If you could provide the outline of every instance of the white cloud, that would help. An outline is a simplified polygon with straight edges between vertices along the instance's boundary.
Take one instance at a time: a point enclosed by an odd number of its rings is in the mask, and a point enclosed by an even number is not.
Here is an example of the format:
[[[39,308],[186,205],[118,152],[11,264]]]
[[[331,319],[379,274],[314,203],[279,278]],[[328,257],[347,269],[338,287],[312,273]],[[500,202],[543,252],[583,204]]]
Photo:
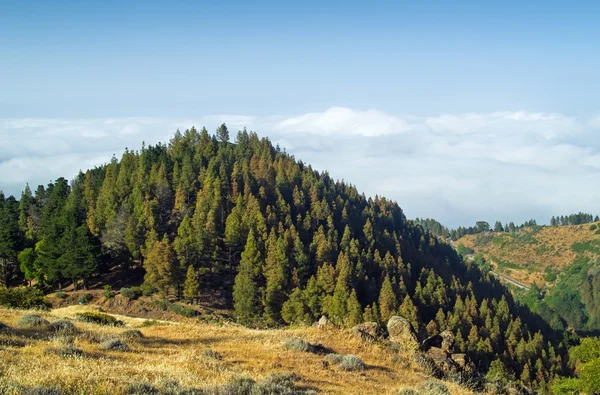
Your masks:
[[[214,115],[185,119],[146,118],[86,119],[0,119],[0,189],[18,195],[27,181],[33,186],[61,176],[73,177],[77,171],[107,162],[113,153],[119,157],[125,147],[138,150],[143,139],[147,144],[167,142],[176,129],[206,126],[212,133],[221,122],[227,123],[233,140],[237,130],[246,127],[268,137],[299,159],[319,170],[328,170],[331,176],[348,181],[369,195],[379,194],[397,200],[409,217],[434,217],[452,226],[470,224],[480,219],[520,222],[533,217],[544,223],[553,215],[579,211],[598,212],[600,164],[600,116],[581,118],[559,114],[519,112],[449,114],[428,117],[400,116],[374,110],[362,111],[335,106],[325,111],[292,116],[272,116]]]

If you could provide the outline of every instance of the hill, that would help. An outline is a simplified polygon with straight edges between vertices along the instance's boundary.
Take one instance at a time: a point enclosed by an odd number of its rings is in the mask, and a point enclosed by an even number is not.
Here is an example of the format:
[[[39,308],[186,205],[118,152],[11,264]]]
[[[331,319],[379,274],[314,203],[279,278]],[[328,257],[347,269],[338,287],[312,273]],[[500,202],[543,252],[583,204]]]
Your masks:
[[[533,286],[532,293],[539,292],[544,296],[538,301],[532,300],[533,295],[521,298],[536,310],[543,310],[548,307],[555,312],[571,326],[579,330],[598,330],[598,310],[596,304],[599,289],[594,279],[599,267],[600,259],[600,234],[597,223],[563,226],[526,227],[515,232],[488,232],[464,236],[455,242],[457,249],[465,255],[481,256],[484,262],[490,266],[492,270],[527,286]]]
[[[258,393],[308,393],[373,394],[388,393],[403,388],[416,388],[433,381],[410,354],[399,354],[378,344],[362,342],[346,332],[305,327],[291,329],[254,330],[233,324],[204,324],[192,321],[157,321],[118,315],[112,315],[125,323],[122,327],[105,326],[73,320],[74,328],[56,332],[45,327],[25,328],[18,322],[25,314],[37,314],[51,323],[67,319],[76,319],[78,313],[98,311],[94,305],[58,308],[46,313],[0,309],[0,321],[10,328],[0,331],[0,393],[10,395],[36,388],[39,393],[50,393],[51,388],[67,393],[146,394],[162,393],[185,394],[241,394],[246,392],[225,391],[226,385],[247,383],[250,379],[269,384],[272,392],[267,391]],[[285,349],[285,341],[291,338],[300,338],[315,344],[321,344],[336,353],[357,355],[366,365],[366,370],[347,371],[326,363],[325,355]],[[120,339],[127,345],[127,349],[106,349],[101,345],[109,339]],[[453,383],[434,381],[449,388],[452,394],[468,394],[473,392]],[[282,390],[291,386],[295,392],[286,392]],[[283,382],[281,389],[274,386],[279,382]]]
[[[456,338],[456,349],[476,361],[478,370],[502,381],[518,381],[529,387],[546,389],[558,374],[569,374],[567,347],[571,344],[560,326],[553,327],[527,307],[517,304],[502,283],[470,262],[463,262],[451,246],[406,218],[398,203],[379,196],[367,197],[350,184],[332,178],[327,172],[318,172],[250,131],[240,131],[232,144],[225,124],[213,135],[193,128],[175,134],[169,143],[124,152],[120,160],[115,157],[107,164],[81,173],[71,182],[61,178],[32,192],[28,185],[19,200],[0,194],[0,281],[9,286],[31,283],[48,293],[68,285],[74,289],[116,284],[113,273],[138,278],[140,265],[144,272],[143,284],[135,292],[155,296],[169,303],[183,300],[194,303],[216,293],[239,323],[256,329],[309,324],[326,314],[337,327],[350,327],[365,321],[383,325],[393,314],[407,317],[422,338],[448,329]]]

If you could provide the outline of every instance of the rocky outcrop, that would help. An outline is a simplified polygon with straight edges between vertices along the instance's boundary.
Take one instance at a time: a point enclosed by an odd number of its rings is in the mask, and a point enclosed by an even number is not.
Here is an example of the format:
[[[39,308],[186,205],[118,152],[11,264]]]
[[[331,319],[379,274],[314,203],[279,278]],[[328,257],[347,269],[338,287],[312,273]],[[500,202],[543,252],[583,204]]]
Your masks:
[[[406,319],[402,317],[398,316],[394,316],[389,319],[387,324],[387,328],[389,336],[390,341],[411,348],[418,348],[419,344],[417,338],[416,333],[411,323]]]
[[[376,322],[366,322],[355,326],[349,330],[356,337],[362,340],[367,340],[374,341],[384,336],[379,326]]]
[[[332,322],[327,318],[328,317],[324,315],[313,325],[316,327],[320,329],[324,329],[333,328],[334,326]]]

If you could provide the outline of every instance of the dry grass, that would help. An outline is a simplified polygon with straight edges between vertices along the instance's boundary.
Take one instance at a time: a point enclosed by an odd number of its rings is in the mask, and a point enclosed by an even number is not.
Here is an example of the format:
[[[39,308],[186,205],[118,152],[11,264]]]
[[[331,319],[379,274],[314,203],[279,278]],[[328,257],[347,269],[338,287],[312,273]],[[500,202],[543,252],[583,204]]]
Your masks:
[[[583,243],[600,240],[600,235],[589,229],[591,224],[574,226],[542,227],[536,232],[531,228],[527,228],[515,234],[500,233],[468,235],[455,242],[456,245],[462,244],[478,253],[482,253],[495,270],[527,285],[535,283],[539,285],[550,285],[545,279],[546,268],[560,272],[564,267],[570,265],[582,254],[574,251],[571,247],[576,243]],[[494,259],[505,261],[519,266],[515,268],[500,266]],[[599,258],[590,252],[584,252],[584,254],[595,258]]]
[[[125,327],[119,328],[76,322],[78,333],[66,342],[83,352],[83,357],[67,358],[44,351],[52,346],[56,347],[65,341],[51,332],[17,329],[16,322],[26,312],[0,309],[0,321],[12,328],[11,333],[0,332],[0,390],[16,386],[31,388],[39,385],[59,387],[67,393],[122,393],[130,384],[145,382],[155,385],[173,380],[183,387],[202,387],[218,385],[239,377],[260,379],[272,373],[295,373],[299,378],[297,384],[300,388],[313,389],[319,393],[370,394],[394,393],[400,387],[418,387],[428,378],[409,353],[399,355],[382,345],[362,342],[345,331],[325,331],[310,327],[281,330],[253,330],[231,324],[218,325],[164,322],[145,327],[143,319],[120,316],[115,317],[125,322]],[[364,371],[349,372],[332,365],[324,367],[325,356],[286,349],[282,346],[289,337],[298,337],[314,344],[319,343],[339,354],[354,354],[367,364]],[[124,331],[138,328],[144,337],[128,343],[130,351],[104,351],[99,348],[99,343],[107,339],[121,337]],[[78,312],[95,309],[93,306],[74,306],[39,314],[51,322],[66,317],[75,317]],[[452,394],[469,394],[469,391],[454,384],[447,383]],[[5,345],[9,340],[22,342],[17,347]],[[206,353],[217,353],[221,358],[209,358]]]

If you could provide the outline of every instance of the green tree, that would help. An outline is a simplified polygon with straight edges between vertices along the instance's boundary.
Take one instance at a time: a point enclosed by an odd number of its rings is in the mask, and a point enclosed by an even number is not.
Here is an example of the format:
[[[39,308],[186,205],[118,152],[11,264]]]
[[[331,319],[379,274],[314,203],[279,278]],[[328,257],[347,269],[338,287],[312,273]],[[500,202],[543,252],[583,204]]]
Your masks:
[[[383,322],[387,322],[391,316],[395,315],[398,309],[398,301],[395,293],[393,289],[391,281],[389,276],[385,276],[379,296],[378,302],[380,315]]]
[[[145,282],[159,290],[162,297],[166,297],[172,287],[176,285],[177,277],[176,259],[174,251],[166,235],[161,242],[155,242],[150,251],[147,258],[144,263],[144,267],[146,271]]]
[[[189,266],[187,270],[183,294],[185,299],[189,301],[193,302],[199,297],[200,293],[200,286],[197,274],[193,267],[194,266]]]
[[[241,256],[239,271],[235,279],[233,291],[234,307],[237,320],[244,324],[249,324],[255,321],[260,315],[262,309],[261,296],[261,291],[257,284],[262,267],[262,257],[252,228],[249,233],[244,251]]]

